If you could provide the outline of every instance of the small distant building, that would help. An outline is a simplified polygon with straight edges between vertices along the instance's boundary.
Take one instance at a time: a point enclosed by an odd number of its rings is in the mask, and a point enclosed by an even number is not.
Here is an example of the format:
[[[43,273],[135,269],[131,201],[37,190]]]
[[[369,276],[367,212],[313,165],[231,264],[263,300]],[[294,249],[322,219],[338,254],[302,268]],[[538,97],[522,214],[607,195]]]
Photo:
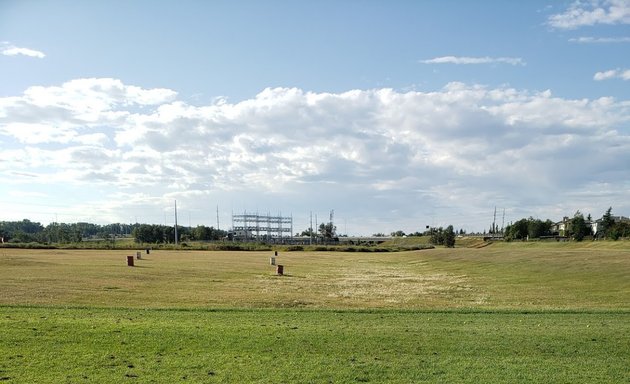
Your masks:
[[[552,228],[552,232],[557,234],[562,237],[566,236],[567,233],[569,228],[570,222],[570,221],[569,217],[565,216],[562,220],[553,224]]]

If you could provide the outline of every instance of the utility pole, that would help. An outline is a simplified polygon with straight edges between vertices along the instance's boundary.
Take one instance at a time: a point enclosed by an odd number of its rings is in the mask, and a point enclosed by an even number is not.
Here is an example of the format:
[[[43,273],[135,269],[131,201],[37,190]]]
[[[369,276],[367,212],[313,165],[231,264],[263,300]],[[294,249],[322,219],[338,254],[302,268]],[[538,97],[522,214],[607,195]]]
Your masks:
[[[312,245],[313,235],[313,218],[312,211],[310,211],[310,222],[309,239],[309,245]]]
[[[219,224],[219,208],[217,203],[216,210],[216,214],[217,226],[217,230],[219,230],[220,229]]]
[[[175,244],[177,247],[178,243],[178,239],[177,222],[177,208],[176,199],[175,201],[175,206],[174,204],[175,209],[174,214],[175,212],[175,225],[174,229],[175,239]]]
[[[334,209],[330,211],[329,222],[330,220],[331,237],[334,238],[335,236],[334,218]]]

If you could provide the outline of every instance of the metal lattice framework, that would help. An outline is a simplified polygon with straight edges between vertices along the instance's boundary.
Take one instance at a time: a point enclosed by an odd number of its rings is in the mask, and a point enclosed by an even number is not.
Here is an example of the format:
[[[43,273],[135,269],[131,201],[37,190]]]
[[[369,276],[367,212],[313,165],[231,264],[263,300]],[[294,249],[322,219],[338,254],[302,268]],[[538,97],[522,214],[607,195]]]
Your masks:
[[[266,240],[281,241],[287,238],[292,238],[293,228],[293,221],[292,217],[251,214],[245,213],[241,215],[232,215],[232,229],[235,237],[239,239],[263,241]]]

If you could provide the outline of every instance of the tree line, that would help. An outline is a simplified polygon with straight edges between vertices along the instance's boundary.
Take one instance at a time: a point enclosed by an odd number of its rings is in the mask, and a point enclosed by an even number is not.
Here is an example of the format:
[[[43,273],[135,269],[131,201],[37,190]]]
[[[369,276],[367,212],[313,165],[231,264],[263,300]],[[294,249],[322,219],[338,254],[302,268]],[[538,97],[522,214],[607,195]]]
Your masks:
[[[430,243],[434,245],[443,245],[447,247],[451,248],[455,246],[455,241],[456,235],[453,226],[449,224],[445,229],[441,227],[437,228],[431,228],[427,231],[430,238]]]
[[[22,221],[0,221],[0,238],[2,242],[25,243],[35,242],[40,243],[74,243],[92,239],[110,240],[119,237],[133,237],[138,243],[173,243],[175,239],[175,228],[171,226],[148,224],[130,224],[118,223],[103,225],[84,222],[72,223],[58,223],[54,222],[44,226],[38,222],[23,219]],[[524,218],[507,225],[501,233],[506,240],[521,240],[557,236],[563,236],[579,241],[590,236],[594,238],[615,240],[630,237],[630,220],[613,215],[610,206],[599,220],[593,220],[590,214],[585,217],[579,210],[572,217],[562,221],[562,231],[549,219],[543,221],[532,217]],[[193,241],[215,241],[227,238],[228,232],[210,227],[200,225],[194,228],[177,226],[178,242]],[[456,234],[466,234],[463,230],[455,231],[450,224],[445,228],[429,228],[425,231],[406,234],[402,231],[392,232],[391,236],[429,236],[429,241],[435,245],[454,246]],[[330,222],[320,224],[317,232],[310,228],[302,232],[301,236],[319,237],[328,240],[337,239],[336,227]]]
[[[337,232],[336,234],[337,228],[332,222],[322,223],[320,224],[317,232],[312,229],[314,228],[309,228],[305,230],[300,233],[296,233],[296,236],[299,236],[315,238],[321,238],[329,241],[332,240],[338,239]]]
[[[116,223],[104,225],[83,222],[73,223],[51,223],[45,226],[38,222],[34,222],[27,219],[20,221],[0,221],[0,239],[7,243],[40,243],[44,244],[51,243],[76,243],[88,240],[113,240],[118,237],[133,237],[138,243],[170,243],[175,241],[174,227],[161,225]],[[200,225],[193,228],[178,226],[178,241],[210,241],[224,239],[228,232],[210,227]]]
[[[46,243],[67,243],[80,242],[89,238],[101,238],[105,239],[114,236],[121,236],[131,233],[134,225],[120,223],[101,225],[84,222],[72,223],[59,223],[53,222],[44,227],[41,223],[31,221],[26,218],[21,221],[0,221],[0,237],[4,242],[27,243],[31,242]]]
[[[175,239],[175,228],[170,226],[145,224],[142,224],[133,229],[132,234],[136,241],[142,243],[172,243]],[[193,241],[214,241],[221,240],[227,237],[228,233],[225,231],[201,225],[196,226],[198,227],[193,228],[177,226],[177,232],[178,242]]]
[[[555,224],[548,219],[544,221],[530,217],[521,219],[507,226],[504,231],[504,238],[507,240],[522,240],[532,238],[538,238],[552,236],[561,236],[571,238],[577,241],[581,241],[587,237],[592,237],[598,239],[604,239],[617,240],[622,237],[630,237],[630,221],[622,218],[616,218],[612,214],[612,207],[609,207],[599,220],[593,220],[590,214],[585,217],[578,209],[572,218],[568,218],[561,223],[562,228],[555,227]]]

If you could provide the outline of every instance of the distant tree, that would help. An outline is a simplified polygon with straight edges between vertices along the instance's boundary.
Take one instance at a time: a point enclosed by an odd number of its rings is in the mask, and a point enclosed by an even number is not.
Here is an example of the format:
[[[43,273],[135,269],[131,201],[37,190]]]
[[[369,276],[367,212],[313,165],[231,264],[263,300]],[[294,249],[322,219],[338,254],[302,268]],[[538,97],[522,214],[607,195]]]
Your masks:
[[[520,240],[525,239],[528,235],[529,231],[529,227],[527,219],[523,219],[519,220],[512,224],[508,225],[505,229],[505,236],[507,240]]]
[[[316,235],[312,228],[310,227],[300,233],[298,236],[308,237],[312,237],[316,236]]]
[[[132,235],[135,239],[136,242],[143,243],[160,243],[174,241],[174,231],[173,227],[168,227],[160,225],[141,224],[135,227],[132,231]],[[169,233],[168,228],[171,228]],[[166,237],[170,235],[170,238]]]
[[[175,241],[175,231],[174,227],[168,226],[162,226],[161,229],[163,232],[163,242],[168,244],[176,242]],[[178,225],[178,229],[179,231],[179,227]]]
[[[448,225],[444,232],[444,244],[446,247],[453,248],[455,245],[455,233],[452,225]]]
[[[583,215],[580,211],[577,211],[574,216],[570,221],[569,225],[570,231],[571,236],[577,241],[583,241],[584,237],[590,234],[590,227],[587,225]]]
[[[387,236],[383,233],[379,233],[381,232],[372,234],[372,237],[385,237]]]
[[[515,240],[522,240],[528,238],[539,238],[542,236],[548,236],[552,234],[552,229],[553,223],[549,220],[542,221],[542,220],[530,217],[527,219],[524,218],[506,226],[504,236],[508,241]]]
[[[216,229],[212,226],[209,227],[201,225],[199,225],[192,229],[190,233],[190,237],[192,240],[203,241],[214,241],[223,239],[227,236],[227,232],[222,230]],[[180,230],[178,225],[178,231]]]
[[[167,237],[168,234],[166,230],[166,227],[161,225],[151,225],[149,228],[151,235],[151,236],[153,240],[150,242],[157,243],[164,243],[168,242]]]
[[[85,222],[79,222],[75,224],[73,224],[73,228],[74,230],[79,232],[80,233],[82,238],[88,238],[94,236],[96,236],[100,230],[100,226],[98,225]]]
[[[405,232],[401,230],[397,230],[399,231],[391,232],[391,236],[394,237],[401,237],[405,236]]]
[[[177,229],[178,237],[178,241],[184,242],[192,240],[192,229],[186,226],[179,226],[178,224]]]
[[[553,224],[550,220],[543,221],[539,219],[535,219],[531,217],[528,220],[528,234],[529,238],[539,238],[542,236],[546,236],[551,234],[551,228]]]
[[[325,239],[332,239],[336,237],[336,226],[334,226],[332,222],[328,222],[330,223],[321,223],[319,227],[319,232],[321,237]]]
[[[206,241],[211,239],[211,229],[208,227],[201,225],[199,225],[192,229],[192,237],[194,240],[201,241]]]
[[[134,228],[132,232],[132,236],[134,237],[136,242],[141,243],[153,243],[155,242],[153,237],[152,226],[147,224],[142,224]]]
[[[549,236],[553,235],[553,229],[554,223],[550,220],[548,219],[543,222],[543,228],[544,230],[543,235],[545,236]]]
[[[35,234],[32,234],[24,232],[20,230],[14,232],[8,241],[14,243],[23,243],[36,242],[37,238]],[[5,241],[7,241],[6,238]]]
[[[618,240],[618,239],[623,237],[624,238],[630,237],[630,222],[626,221],[617,221],[609,232],[609,238],[613,240]]]
[[[445,241],[444,234],[444,229],[441,227],[437,228],[430,228],[429,232],[429,236],[430,236],[429,242],[434,245],[444,245]]]
[[[37,233],[42,231],[43,229],[42,225],[38,222],[33,222],[27,219],[23,219],[21,222],[17,222],[15,223],[18,229],[21,230],[26,233],[33,234]]]
[[[0,222],[0,236],[3,237],[5,242],[32,242],[39,241],[44,238],[43,234],[44,228],[39,222],[33,222],[27,219],[24,219],[20,221],[6,221]]]
[[[602,217],[601,224],[601,228],[602,229],[598,228],[598,237],[612,238],[611,234],[612,234],[614,226],[615,226],[615,222],[612,216],[612,207],[609,207],[606,211]]]

